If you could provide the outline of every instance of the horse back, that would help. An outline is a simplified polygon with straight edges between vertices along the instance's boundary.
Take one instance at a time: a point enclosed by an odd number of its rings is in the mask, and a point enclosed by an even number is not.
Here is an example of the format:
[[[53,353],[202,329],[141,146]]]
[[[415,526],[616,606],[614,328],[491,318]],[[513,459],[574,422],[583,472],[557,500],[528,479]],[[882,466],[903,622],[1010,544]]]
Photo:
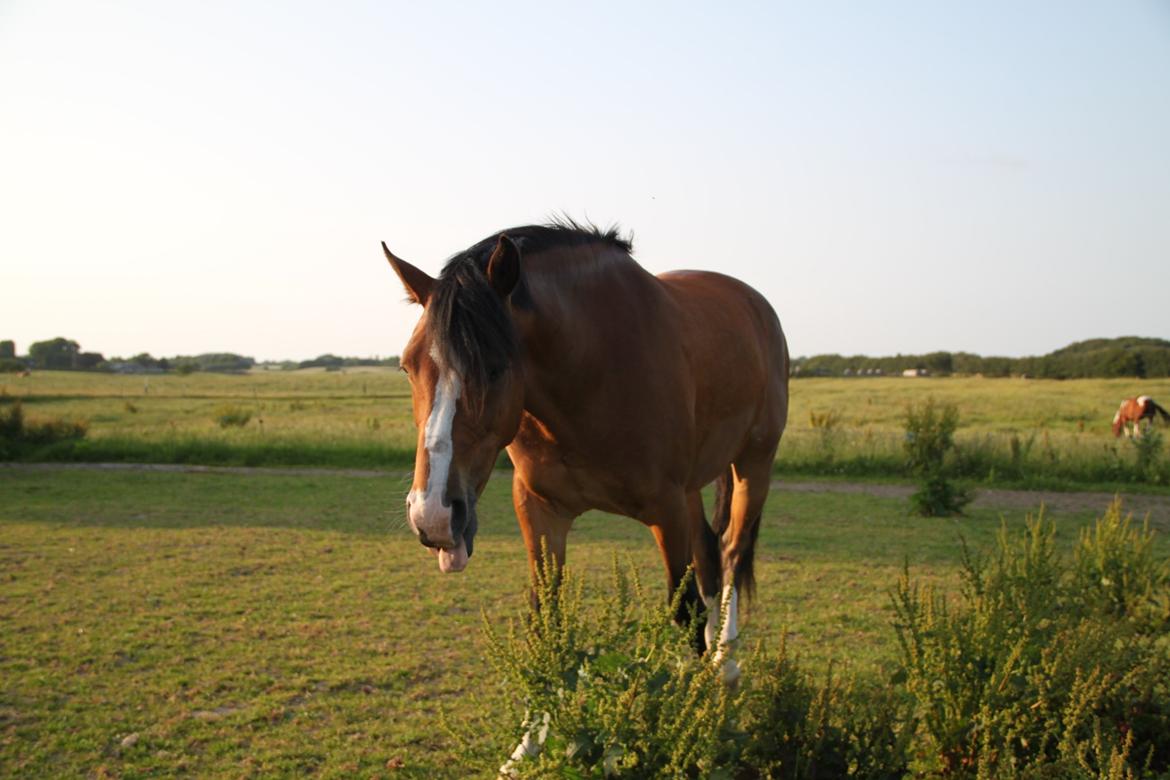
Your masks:
[[[787,420],[789,358],[785,337],[775,310],[759,292],[741,281],[719,273],[698,271],[675,271],[657,277],[676,306],[677,330],[688,360],[686,368],[695,396],[692,417],[696,441],[692,479],[701,485],[745,452],[756,451],[769,457],[775,449]]]

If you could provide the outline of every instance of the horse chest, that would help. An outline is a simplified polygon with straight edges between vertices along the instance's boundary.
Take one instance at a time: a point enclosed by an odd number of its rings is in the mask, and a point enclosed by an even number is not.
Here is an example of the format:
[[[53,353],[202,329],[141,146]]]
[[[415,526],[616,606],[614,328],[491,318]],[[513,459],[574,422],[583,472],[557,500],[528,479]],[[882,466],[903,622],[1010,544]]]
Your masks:
[[[552,437],[540,426],[522,424],[520,432],[507,449],[518,474],[533,491],[576,514],[592,509],[636,517],[657,495],[659,482],[643,468],[627,468],[620,457],[605,458],[593,453],[582,452]]]

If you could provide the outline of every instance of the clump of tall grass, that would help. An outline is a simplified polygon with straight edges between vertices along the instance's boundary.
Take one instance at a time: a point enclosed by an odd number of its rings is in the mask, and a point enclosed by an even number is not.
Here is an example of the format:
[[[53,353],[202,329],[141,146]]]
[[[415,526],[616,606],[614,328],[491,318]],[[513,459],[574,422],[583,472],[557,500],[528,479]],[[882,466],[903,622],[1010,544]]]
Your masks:
[[[21,401],[18,399],[2,405],[7,408],[0,408],[0,459],[8,459],[18,457],[31,449],[64,443],[74,442],[84,438],[88,430],[88,425],[83,421],[56,418],[30,421],[25,417]]]
[[[1024,533],[1015,536],[1002,529],[995,550],[986,559],[965,553],[962,567],[963,589],[957,599],[917,586],[906,571],[892,595],[902,664],[898,677],[913,698],[922,724],[918,752],[927,757],[928,770],[955,777],[1139,777],[1170,770],[1170,649],[1165,636],[1170,624],[1170,572],[1152,556],[1150,529],[1135,527],[1116,501],[1092,529],[1084,531],[1071,562],[1059,558],[1054,545],[1055,525],[1041,517],[1028,519]]]
[[[252,411],[244,407],[228,404],[217,406],[213,414],[213,419],[221,428],[238,427],[244,427],[252,419]]]

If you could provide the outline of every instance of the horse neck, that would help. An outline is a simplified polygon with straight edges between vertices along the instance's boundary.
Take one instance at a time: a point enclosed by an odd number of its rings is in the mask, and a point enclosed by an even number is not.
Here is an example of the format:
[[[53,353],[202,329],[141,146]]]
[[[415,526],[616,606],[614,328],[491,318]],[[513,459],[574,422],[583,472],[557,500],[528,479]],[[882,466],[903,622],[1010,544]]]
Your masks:
[[[630,317],[659,292],[654,278],[625,253],[609,248],[582,246],[544,253],[525,261],[526,285],[531,304],[515,313],[523,348],[525,375],[526,410],[539,413],[568,404],[578,405],[597,386]]]

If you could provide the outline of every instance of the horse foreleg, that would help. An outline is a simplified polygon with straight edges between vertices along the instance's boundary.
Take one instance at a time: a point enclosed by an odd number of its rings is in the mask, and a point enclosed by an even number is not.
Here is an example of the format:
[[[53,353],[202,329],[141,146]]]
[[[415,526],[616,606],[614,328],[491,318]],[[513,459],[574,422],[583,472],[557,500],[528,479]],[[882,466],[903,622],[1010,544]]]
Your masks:
[[[681,586],[685,588],[674,616],[675,622],[683,626],[687,625],[695,614],[702,610],[703,602],[700,596],[699,571],[694,578],[686,579],[687,570],[694,562],[692,551],[693,532],[691,528],[692,516],[687,494],[680,489],[670,491],[654,505],[646,510],[638,519],[650,528],[660,551],[667,574],[668,599],[673,599]],[[698,629],[692,640],[697,652],[703,651],[703,633]]]
[[[565,562],[567,538],[574,518],[558,510],[553,504],[530,489],[519,475],[513,477],[513,502],[519,525],[527,550],[530,569],[534,585],[544,563],[543,559],[546,550],[555,571],[559,571]]]
[[[687,494],[688,521],[691,535],[692,561],[699,593],[706,608],[707,616],[703,637],[703,645],[699,650],[704,650],[714,647],[719,625],[719,611],[716,607],[716,599],[719,592],[721,567],[719,538],[707,523],[700,491],[695,491]]]
[[[573,519],[556,509],[551,503],[528,488],[518,473],[513,479],[513,502],[518,521],[527,549],[532,584],[531,597],[535,609],[538,605],[538,578],[551,566],[554,577],[565,563],[567,538]],[[522,726],[524,732],[520,742],[498,772],[500,777],[511,778],[517,775],[519,762],[538,755],[548,734],[550,715],[546,712],[533,717],[527,712]]]

